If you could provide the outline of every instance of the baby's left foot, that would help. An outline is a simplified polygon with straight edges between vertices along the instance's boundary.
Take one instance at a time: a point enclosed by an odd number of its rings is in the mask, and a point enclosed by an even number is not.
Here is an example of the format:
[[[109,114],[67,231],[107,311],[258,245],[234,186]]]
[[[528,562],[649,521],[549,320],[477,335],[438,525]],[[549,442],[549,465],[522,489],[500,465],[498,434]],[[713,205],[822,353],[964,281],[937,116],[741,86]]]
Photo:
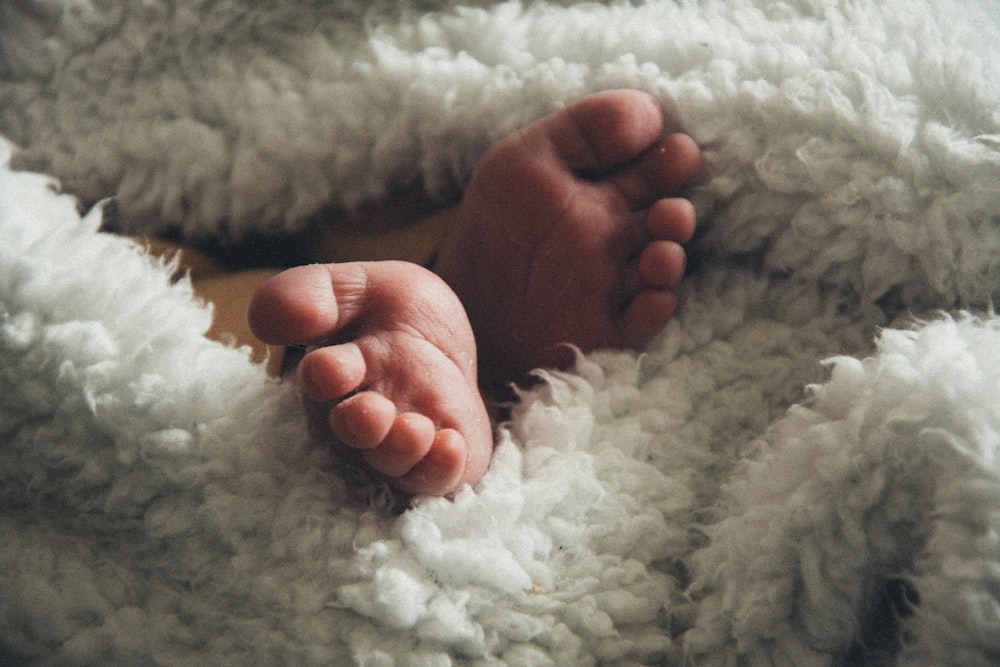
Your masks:
[[[408,493],[444,495],[477,481],[484,474],[492,454],[492,426],[478,387],[475,343],[464,309],[451,289],[433,273],[412,263],[388,261],[302,266],[285,271],[264,284],[253,297],[248,314],[251,329],[264,343],[310,346],[297,371],[303,394],[325,413],[332,433],[347,447],[360,451],[368,466],[387,477],[393,486]]]

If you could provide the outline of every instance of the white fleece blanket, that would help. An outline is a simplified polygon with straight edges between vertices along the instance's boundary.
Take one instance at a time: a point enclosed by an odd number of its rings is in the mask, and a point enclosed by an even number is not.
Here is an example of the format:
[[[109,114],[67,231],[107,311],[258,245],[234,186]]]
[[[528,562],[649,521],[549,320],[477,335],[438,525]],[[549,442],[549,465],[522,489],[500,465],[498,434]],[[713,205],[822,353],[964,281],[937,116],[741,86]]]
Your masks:
[[[0,4],[0,135],[0,293],[0,659],[58,665],[672,665],[999,664],[1000,638],[1000,322],[989,309],[1000,288],[1000,71],[997,5],[919,0],[671,2],[628,4],[504,3],[476,9],[378,6],[369,14],[346,3],[124,2],[24,0]],[[102,198],[116,197],[116,229],[228,240],[259,232],[291,232],[330,206],[353,206],[401,186],[419,185],[435,196],[455,193],[488,143],[582,93],[622,85],[652,91],[706,151],[705,177],[692,194],[702,222],[679,314],[642,355],[597,352],[525,396],[499,434],[493,466],[481,483],[450,500],[418,499],[403,510],[310,437],[294,387],[269,380],[245,353],[203,339],[211,312],[120,236],[100,233]]]

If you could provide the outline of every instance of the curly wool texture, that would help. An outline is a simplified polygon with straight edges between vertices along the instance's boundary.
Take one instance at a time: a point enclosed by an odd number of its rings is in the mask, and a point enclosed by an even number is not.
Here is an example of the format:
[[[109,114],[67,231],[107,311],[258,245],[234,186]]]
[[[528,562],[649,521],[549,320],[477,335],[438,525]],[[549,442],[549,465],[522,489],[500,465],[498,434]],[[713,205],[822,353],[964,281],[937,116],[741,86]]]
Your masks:
[[[920,595],[901,655],[901,664],[993,664],[1000,656],[1000,644],[991,630],[1000,622],[994,589],[997,559],[994,493],[998,493],[996,455],[1000,437],[1000,356],[997,345],[1000,327],[996,319],[982,321],[968,316],[931,322],[914,331],[887,330],[880,336],[877,355],[862,361],[848,357],[833,358],[830,382],[811,387],[810,400],[773,425],[758,445],[760,455],[745,463],[727,484],[728,515],[708,531],[713,545],[695,555],[695,568],[703,573],[691,590],[704,599],[695,628],[686,636],[689,647],[709,664],[723,663],[732,643],[751,662],[775,663],[777,656],[804,652],[820,663],[828,651],[846,651],[845,638],[861,634],[859,610],[874,607],[877,582],[903,576]]]
[[[837,328],[859,335],[814,291],[803,295],[798,311],[816,326],[799,328],[755,315],[777,310],[763,281],[742,274],[735,289],[719,289],[736,274],[709,272],[689,285],[692,307],[650,351],[645,373],[630,354],[598,355],[525,397],[500,440],[491,471],[477,487],[451,501],[426,499],[394,518],[379,498],[311,439],[290,386],[268,382],[243,354],[202,338],[209,319],[184,282],[170,285],[167,270],[146,258],[126,239],[97,233],[98,211],[80,219],[70,198],[56,193],[48,177],[0,170],[0,228],[11,242],[0,250],[3,456],[0,624],[3,644],[16,653],[62,664],[211,661],[222,665],[267,662],[306,664],[407,660],[416,665],[491,660],[512,664],[593,664],[602,662],[679,660],[683,649],[669,627],[690,614],[675,563],[694,547],[693,518],[718,492],[712,468],[726,468],[732,446],[782,413],[777,397],[810,367]],[[747,381],[757,366],[768,368],[768,381]]]
[[[361,31],[358,8],[327,3],[263,4],[35,3],[0,6],[0,130],[17,143],[2,155],[51,175],[0,172],[0,646],[51,664],[684,664],[856,664],[867,629],[888,582],[904,580],[920,602],[889,639],[888,658],[904,664],[995,663],[994,544],[997,320],[962,316],[905,329],[877,329],[911,308],[987,307],[996,290],[998,83],[992,45],[997,27],[971,5],[897,3],[503,4],[431,14],[378,12]],[[488,477],[452,501],[421,499],[397,517],[384,490],[369,486],[310,436],[292,387],[269,382],[242,352],[203,340],[210,313],[124,239],[98,233],[100,207],[82,217],[52,176],[87,203],[116,195],[121,229],[149,232],[178,227],[190,238],[238,238],[253,232],[295,229],[328,205],[352,205],[418,181],[433,195],[458,189],[480,153],[494,139],[586,91],[625,85],[651,90],[706,150],[706,176],[692,194],[702,218],[698,270],[681,288],[682,310],[641,356],[600,352],[526,394],[503,430]]]
[[[406,661],[419,665],[490,660],[516,664],[584,664],[617,659],[657,660],[680,653],[661,625],[663,605],[682,596],[676,582],[649,564],[686,548],[687,531],[668,527],[692,509],[688,481],[630,456],[606,440],[594,451],[592,406],[635,378],[635,361],[623,357],[607,371],[589,363],[586,379],[564,375],[519,408],[515,437],[502,434],[491,471],[475,491],[467,490],[451,501],[427,499],[397,518],[376,489],[351,480],[357,476],[311,439],[292,387],[268,381],[244,353],[203,339],[209,312],[192,300],[186,283],[170,284],[167,270],[146,258],[126,239],[97,233],[98,213],[79,219],[70,198],[55,193],[49,178],[0,170],[0,228],[13,243],[0,249],[2,401],[3,465],[0,531],[0,639],[14,653],[59,664],[211,663],[216,664],[332,664]]]
[[[596,89],[630,85],[657,94],[674,113],[675,121],[704,145],[712,178],[695,198],[701,212],[714,220],[701,246],[723,256],[757,253],[769,268],[836,285],[850,285],[868,301],[888,297],[912,307],[980,306],[992,297],[1000,269],[996,236],[999,166],[1000,89],[992,47],[1000,32],[972,3],[811,3],[734,2],[553,5],[509,3],[401,18],[380,6],[373,8],[366,33],[357,28],[361,6],[323,3],[246,7],[221,1],[179,4],[69,4],[64,11],[40,2],[5,6],[0,28],[0,130],[24,149],[16,163],[58,176],[67,188],[90,201],[117,196],[123,231],[151,233],[178,228],[189,238],[240,238],[251,232],[293,230],[330,206],[351,206],[415,183],[438,195],[456,191],[490,142],[569,99]]]

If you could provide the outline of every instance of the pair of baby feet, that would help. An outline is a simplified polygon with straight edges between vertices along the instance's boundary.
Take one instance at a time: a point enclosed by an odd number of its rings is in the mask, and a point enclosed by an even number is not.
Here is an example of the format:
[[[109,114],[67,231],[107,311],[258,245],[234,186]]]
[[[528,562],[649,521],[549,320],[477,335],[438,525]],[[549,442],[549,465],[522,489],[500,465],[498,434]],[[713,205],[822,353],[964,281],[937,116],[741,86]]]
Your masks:
[[[665,114],[654,98],[636,91],[608,91],[579,100],[499,142],[479,162],[459,208],[455,226],[441,248],[432,271],[407,262],[365,262],[295,267],[269,280],[255,293],[248,315],[252,331],[267,344],[308,346],[297,371],[302,393],[323,413],[336,440],[361,454],[368,465],[405,493],[445,495],[482,477],[493,454],[493,429],[484,396],[522,378],[534,368],[564,365],[569,342],[583,350],[638,347],[654,336],[671,317],[677,302],[671,291],[680,282],[686,262],[682,246],[694,233],[695,213],[688,200],[671,196],[697,176],[702,158],[693,139],[680,133],[664,137]]]

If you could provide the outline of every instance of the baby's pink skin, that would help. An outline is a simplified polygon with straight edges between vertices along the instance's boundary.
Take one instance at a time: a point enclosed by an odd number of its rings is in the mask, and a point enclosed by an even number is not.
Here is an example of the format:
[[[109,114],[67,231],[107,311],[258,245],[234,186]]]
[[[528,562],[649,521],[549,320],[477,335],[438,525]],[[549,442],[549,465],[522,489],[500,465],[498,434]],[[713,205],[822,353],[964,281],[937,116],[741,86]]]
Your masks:
[[[536,368],[563,365],[570,356],[562,343],[571,343],[585,351],[601,348],[635,348],[647,343],[673,315],[677,302],[671,291],[682,279],[686,259],[682,246],[695,232],[695,212],[688,199],[672,197],[699,174],[702,156],[693,139],[681,133],[663,137],[665,114],[654,98],[641,92],[620,90],[591,95],[500,141],[478,164],[459,209],[457,223],[439,253],[434,270],[453,288],[465,307],[478,342],[481,386],[494,390]]]
[[[408,493],[444,495],[477,481],[487,469],[492,450],[492,425],[478,388],[475,340],[459,300],[440,278],[420,266],[405,262],[387,261],[303,266],[290,269],[269,280],[255,293],[248,315],[252,330],[261,340],[276,345],[303,344],[311,346],[296,371],[305,397],[316,404],[328,404],[328,424],[338,441],[360,452],[370,467],[389,478],[395,487]]]
[[[297,371],[303,394],[323,413],[336,441],[354,451],[400,490],[415,494],[446,495],[481,479],[492,454],[492,427],[480,386],[492,394],[535,368],[564,365],[567,342],[583,349],[641,347],[670,319],[677,302],[671,291],[681,280],[685,266],[683,244],[694,234],[695,214],[688,200],[672,196],[697,176],[701,163],[700,150],[686,134],[663,136],[664,112],[652,97],[636,91],[611,91],[584,98],[499,142],[479,163],[459,209],[457,223],[439,253],[433,272],[405,262],[366,262],[295,267],[266,282],[255,295],[247,315],[253,332],[266,344],[310,346]]]

